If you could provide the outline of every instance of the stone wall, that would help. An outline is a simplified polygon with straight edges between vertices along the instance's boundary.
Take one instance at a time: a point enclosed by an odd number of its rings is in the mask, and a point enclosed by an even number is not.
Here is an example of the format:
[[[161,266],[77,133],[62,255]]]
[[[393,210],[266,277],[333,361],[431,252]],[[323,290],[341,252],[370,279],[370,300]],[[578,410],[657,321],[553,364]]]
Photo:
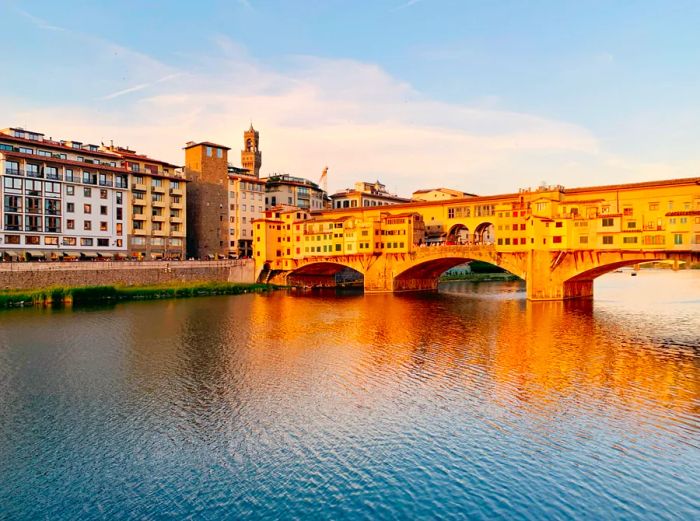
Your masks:
[[[98,262],[38,262],[0,263],[0,290],[17,289],[37,289],[55,286],[125,285],[145,285],[184,282],[231,282],[254,283],[254,264],[251,259],[242,260],[208,261]]]

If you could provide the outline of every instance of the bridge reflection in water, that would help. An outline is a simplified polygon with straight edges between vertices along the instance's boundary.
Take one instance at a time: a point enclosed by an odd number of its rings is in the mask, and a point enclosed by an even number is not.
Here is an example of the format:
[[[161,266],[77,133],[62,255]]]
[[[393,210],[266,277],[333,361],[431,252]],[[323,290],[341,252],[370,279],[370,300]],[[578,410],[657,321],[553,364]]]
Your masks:
[[[564,517],[573,512],[585,518],[689,518],[700,499],[700,462],[697,457],[700,430],[700,308],[700,277],[693,272],[641,273],[638,277],[615,273],[600,280],[595,301],[527,302],[522,283],[448,283],[439,293],[351,294],[296,292],[122,304],[110,309],[9,311],[0,333],[0,434],[0,503],[8,518],[76,518],[119,517],[122,512],[147,519],[163,512],[175,517],[229,518],[255,514],[269,518],[456,517],[468,511],[475,518],[508,517],[518,519]]]

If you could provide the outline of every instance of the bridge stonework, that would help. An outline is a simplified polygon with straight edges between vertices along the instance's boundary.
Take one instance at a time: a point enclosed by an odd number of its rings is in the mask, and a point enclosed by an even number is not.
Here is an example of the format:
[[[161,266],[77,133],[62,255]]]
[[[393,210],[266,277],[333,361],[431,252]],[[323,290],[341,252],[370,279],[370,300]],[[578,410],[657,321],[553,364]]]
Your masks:
[[[266,218],[254,221],[254,256],[260,280],[304,286],[335,285],[337,272],[348,268],[362,275],[366,292],[424,291],[436,289],[440,275],[448,269],[472,260],[484,261],[505,269],[526,281],[527,298],[531,300],[552,300],[592,297],[594,278],[618,268],[653,261],[700,262],[700,178],[570,189],[558,186],[497,196],[475,197],[377,207],[368,207],[307,212],[299,209],[274,208],[266,212]]]
[[[312,257],[295,262],[288,271],[279,271],[270,278],[270,282],[311,287],[328,287],[336,285],[333,275],[342,268],[350,268],[363,275],[365,292],[396,292],[437,290],[439,277],[445,271],[463,263],[475,260],[491,263],[512,273],[526,282],[527,298],[531,300],[557,300],[577,298],[589,298],[593,296],[593,281],[597,276],[619,268],[647,262],[673,260],[681,262],[700,262],[700,252],[656,251],[652,252],[608,251],[563,251],[499,252],[492,246],[435,246],[419,249],[411,253],[383,254],[370,257],[363,255],[349,255],[332,260],[322,257]]]

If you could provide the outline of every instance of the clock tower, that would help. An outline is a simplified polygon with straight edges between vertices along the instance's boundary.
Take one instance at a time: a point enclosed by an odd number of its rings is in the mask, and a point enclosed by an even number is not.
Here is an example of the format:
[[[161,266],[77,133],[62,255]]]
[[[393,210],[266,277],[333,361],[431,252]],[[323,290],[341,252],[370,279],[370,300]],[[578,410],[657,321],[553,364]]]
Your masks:
[[[254,129],[251,122],[250,128],[244,132],[244,148],[241,152],[241,164],[243,168],[249,170],[255,177],[259,177],[259,173],[261,165],[261,153],[259,149],[259,132]]]

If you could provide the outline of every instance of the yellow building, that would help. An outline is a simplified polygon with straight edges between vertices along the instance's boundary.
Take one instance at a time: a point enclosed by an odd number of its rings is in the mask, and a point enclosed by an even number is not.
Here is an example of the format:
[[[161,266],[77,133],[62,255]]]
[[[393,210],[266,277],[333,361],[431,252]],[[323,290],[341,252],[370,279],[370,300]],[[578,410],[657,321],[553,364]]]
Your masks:
[[[433,189],[422,189],[414,191],[410,201],[417,202],[437,201],[441,200],[454,199],[468,197],[476,197],[476,195],[448,188],[435,188]]]
[[[570,298],[591,295],[594,277],[621,266],[659,259],[700,260],[700,178],[568,189],[555,186],[496,196],[472,197],[378,207],[345,208],[304,214],[303,218],[292,217],[293,212],[275,212],[256,222],[254,252],[257,269],[301,273],[323,263],[341,268],[350,267],[364,274],[366,290],[384,291],[434,288],[440,273],[467,260],[478,259],[502,266],[528,281],[528,296],[533,299]]]
[[[128,199],[130,220],[128,226],[128,252],[131,257],[147,259],[185,259],[186,223],[186,194],[184,174],[177,165],[147,157],[127,148],[115,146],[103,146],[101,150],[112,153],[119,157],[121,165],[130,173],[130,189]]]

